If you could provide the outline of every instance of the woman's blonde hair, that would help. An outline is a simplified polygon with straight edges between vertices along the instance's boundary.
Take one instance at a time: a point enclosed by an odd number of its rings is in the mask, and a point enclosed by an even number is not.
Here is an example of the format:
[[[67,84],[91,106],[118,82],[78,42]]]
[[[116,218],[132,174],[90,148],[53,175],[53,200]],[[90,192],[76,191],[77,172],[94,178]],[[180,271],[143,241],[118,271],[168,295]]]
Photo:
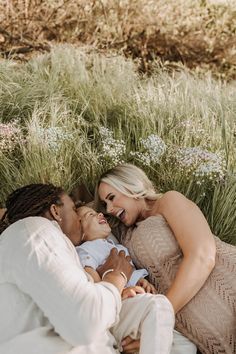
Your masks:
[[[96,195],[96,201],[99,202],[98,192],[98,188],[101,182],[106,183],[125,195],[132,198],[143,198],[149,200],[154,200],[158,199],[161,195],[156,192],[154,187],[152,183],[143,170],[134,165],[125,163],[117,166],[111,169],[106,172],[101,176],[97,186]]]

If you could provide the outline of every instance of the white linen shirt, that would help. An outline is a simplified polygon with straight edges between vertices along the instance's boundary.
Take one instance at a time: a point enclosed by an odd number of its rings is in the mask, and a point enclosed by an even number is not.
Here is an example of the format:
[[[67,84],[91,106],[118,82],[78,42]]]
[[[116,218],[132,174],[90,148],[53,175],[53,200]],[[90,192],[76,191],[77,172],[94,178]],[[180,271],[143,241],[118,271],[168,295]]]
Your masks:
[[[101,353],[105,354],[118,353],[113,347],[115,340],[108,330],[117,320],[121,305],[120,295],[116,287],[106,282],[102,282],[94,284],[91,278],[86,274],[81,265],[74,246],[62,232],[58,224],[42,217],[29,217],[16,222],[9,227],[0,235],[0,354],[64,354],[68,353],[81,354]]]
[[[110,236],[105,239],[96,239],[82,243],[81,245],[76,247],[76,250],[78,254],[83,267],[87,266],[92,268],[96,270],[98,266],[102,265],[106,260],[110,253],[111,249],[115,247],[119,251],[123,250],[127,256],[129,254],[127,248],[120,244],[115,243]],[[132,274],[126,286],[135,286],[139,279],[145,277],[149,274],[146,269],[135,269]]]

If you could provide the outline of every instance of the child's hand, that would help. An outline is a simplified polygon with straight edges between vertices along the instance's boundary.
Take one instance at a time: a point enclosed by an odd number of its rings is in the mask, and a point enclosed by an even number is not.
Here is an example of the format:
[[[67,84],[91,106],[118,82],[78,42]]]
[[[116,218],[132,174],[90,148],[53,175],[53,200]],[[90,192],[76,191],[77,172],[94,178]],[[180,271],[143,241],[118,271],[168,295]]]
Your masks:
[[[146,293],[158,294],[157,293],[157,291],[154,286],[145,279],[144,278],[140,278],[138,282],[135,284],[138,285],[140,287],[142,287]]]
[[[133,287],[128,287],[123,290],[121,296],[123,301],[124,300],[128,298],[136,296],[136,294],[144,294],[145,292],[143,288],[139,286],[131,286]]]

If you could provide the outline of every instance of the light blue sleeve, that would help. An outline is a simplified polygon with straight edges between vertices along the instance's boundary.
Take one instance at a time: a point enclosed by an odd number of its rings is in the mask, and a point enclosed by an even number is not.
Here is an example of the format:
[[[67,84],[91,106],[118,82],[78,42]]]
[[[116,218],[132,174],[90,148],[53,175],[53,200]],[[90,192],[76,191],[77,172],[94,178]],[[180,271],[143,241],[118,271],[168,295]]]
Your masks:
[[[133,272],[129,281],[127,284],[128,288],[130,286],[135,286],[139,279],[148,276],[148,273],[146,269],[135,269]],[[128,249],[122,245],[120,244],[116,245],[118,251],[123,250],[125,251],[126,255],[129,255]],[[131,264],[134,265],[132,261],[131,260]]]
[[[128,283],[127,284],[128,288],[130,286],[135,286],[137,283],[141,278],[146,278],[144,277],[148,276],[148,273],[146,269],[137,269],[135,270],[134,270],[130,279]]]
[[[86,250],[80,246],[76,247],[76,249],[79,256],[81,263],[84,269],[85,266],[93,268],[95,271],[99,265],[95,258],[90,255],[87,250]]]

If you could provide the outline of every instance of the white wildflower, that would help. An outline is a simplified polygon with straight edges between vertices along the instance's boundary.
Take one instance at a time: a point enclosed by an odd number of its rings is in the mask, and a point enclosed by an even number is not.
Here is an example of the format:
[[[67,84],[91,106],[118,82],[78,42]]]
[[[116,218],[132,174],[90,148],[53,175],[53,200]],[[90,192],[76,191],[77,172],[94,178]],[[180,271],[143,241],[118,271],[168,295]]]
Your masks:
[[[101,144],[101,148],[100,157],[104,162],[107,162],[110,167],[111,167],[120,163],[123,162],[123,158],[126,152],[126,147],[125,143],[122,139],[118,140],[119,139],[114,139],[112,131],[105,127],[101,127],[99,130],[100,135],[102,140]]]
[[[225,168],[226,164],[222,156],[218,154],[204,150],[198,147],[191,147],[189,148],[181,148],[176,151],[175,157],[177,164],[183,172],[199,178],[202,182],[204,177],[205,177],[209,180],[223,179],[225,174]],[[202,184],[199,182],[198,180],[198,184]]]
[[[130,155],[130,156],[135,158],[137,160],[143,165],[146,166],[150,166],[151,162],[151,160],[149,154],[140,152],[132,152],[131,150]]]
[[[156,164],[160,162],[160,159],[166,151],[167,147],[163,140],[158,136],[154,134],[150,134],[147,138],[143,138],[139,139],[140,148],[140,152],[131,152],[130,155],[134,157],[141,163],[146,166],[150,166],[152,164]]]
[[[66,127],[61,127],[55,126],[53,127],[46,127],[48,128],[41,127],[37,127],[34,132],[38,140],[42,143],[48,148],[56,152],[58,152],[62,143],[69,141],[73,138],[73,133],[69,132],[66,131]]]

